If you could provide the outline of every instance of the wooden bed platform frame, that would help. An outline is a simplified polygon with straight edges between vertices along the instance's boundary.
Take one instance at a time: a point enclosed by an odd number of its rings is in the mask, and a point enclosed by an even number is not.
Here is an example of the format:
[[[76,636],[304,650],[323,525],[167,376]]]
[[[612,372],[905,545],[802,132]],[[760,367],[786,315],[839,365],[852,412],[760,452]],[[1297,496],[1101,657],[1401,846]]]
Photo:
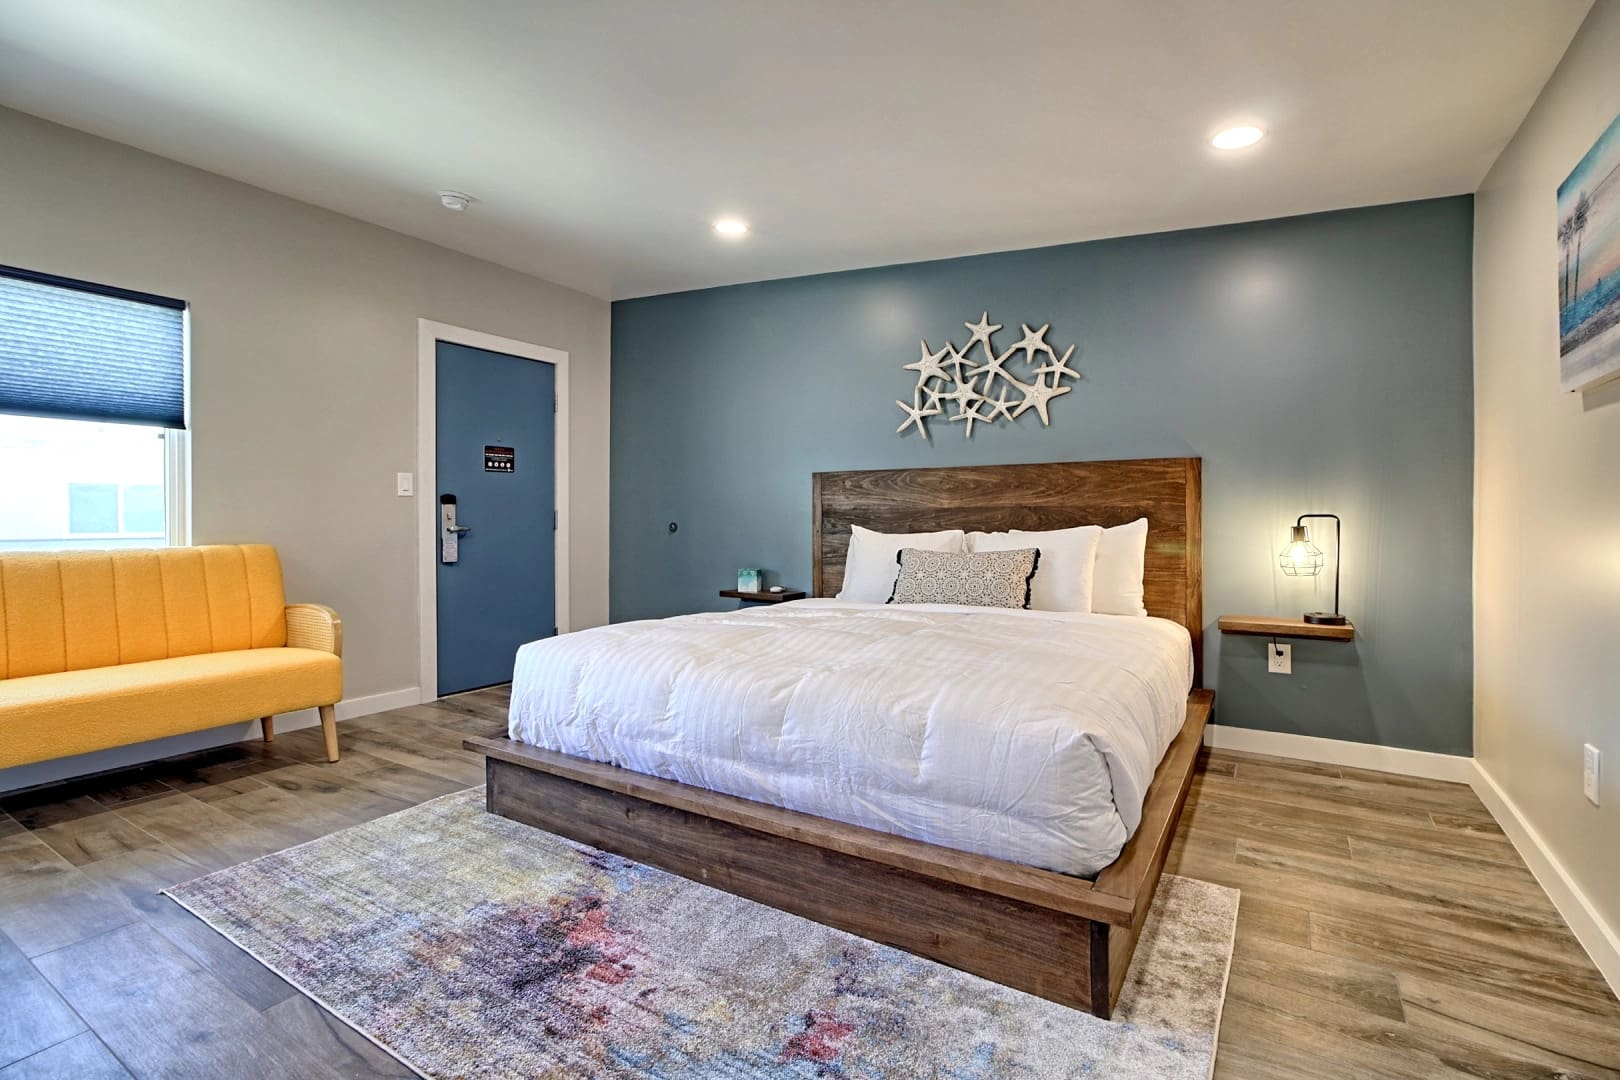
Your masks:
[[[490,811],[1106,1018],[1116,1003],[1184,805],[1213,701],[1213,692],[1195,688],[1188,698],[1185,724],[1165,755],[1146,794],[1140,826],[1114,862],[1089,881],[762,804],[498,738],[466,740],[467,747],[485,753]],[[1202,632],[1201,483],[1199,458],[823,473],[814,475],[815,595],[832,595],[840,588],[851,523],[886,531],[1045,529],[1149,519],[1145,604],[1151,614],[1181,622],[1192,635],[1196,666]]]

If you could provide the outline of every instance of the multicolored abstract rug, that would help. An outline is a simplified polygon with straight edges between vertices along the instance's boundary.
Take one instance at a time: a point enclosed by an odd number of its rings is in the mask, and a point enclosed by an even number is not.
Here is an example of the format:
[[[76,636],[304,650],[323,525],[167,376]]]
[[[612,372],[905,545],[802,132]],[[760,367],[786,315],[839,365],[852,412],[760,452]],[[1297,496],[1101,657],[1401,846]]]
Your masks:
[[[1106,1021],[484,812],[482,789],[471,789],[165,890],[167,894],[422,1075],[431,1077],[878,1078],[1206,1078],[1211,1068],[1239,904],[1237,891],[1172,875],[1163,878],[1114,1021]]]

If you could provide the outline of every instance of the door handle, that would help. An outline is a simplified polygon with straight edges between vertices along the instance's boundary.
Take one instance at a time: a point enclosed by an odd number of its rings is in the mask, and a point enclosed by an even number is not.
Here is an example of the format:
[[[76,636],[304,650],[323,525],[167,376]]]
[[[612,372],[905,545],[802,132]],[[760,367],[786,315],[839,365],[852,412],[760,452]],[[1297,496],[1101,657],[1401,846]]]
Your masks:
[[[456,520],[457,503],[456,496],[447,493],[440,496],[440,562],[451,566],[459,561],[459,537],[470,531],[470,527],[459,525]]]

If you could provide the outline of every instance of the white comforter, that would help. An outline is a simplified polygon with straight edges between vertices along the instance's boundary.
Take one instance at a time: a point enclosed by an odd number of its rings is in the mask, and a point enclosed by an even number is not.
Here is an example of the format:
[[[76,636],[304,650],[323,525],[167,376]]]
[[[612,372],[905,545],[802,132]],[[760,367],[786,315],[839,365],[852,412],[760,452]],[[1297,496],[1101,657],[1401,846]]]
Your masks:
[[[1073,874],[1091,875],[1112,861],[1138,825],[1144,793],[1164,752],[1183,722],[1192,669],[1190,639],[1183,626],[1153,618],[807,600],[764,608],[616,624],[526,644],[516,655],[509,735],[523,742],[722,792],[959,849]]]

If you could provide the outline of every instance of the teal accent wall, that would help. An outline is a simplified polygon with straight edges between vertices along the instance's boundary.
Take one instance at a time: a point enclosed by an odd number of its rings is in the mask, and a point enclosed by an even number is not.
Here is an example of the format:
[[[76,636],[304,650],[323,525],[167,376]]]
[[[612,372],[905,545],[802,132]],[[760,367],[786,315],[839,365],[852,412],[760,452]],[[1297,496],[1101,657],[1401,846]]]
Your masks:
[[[612,308],[611,613],[614,621],[726,608],[737,567],[766,567],[770,582],[805,587],[810,575],[810,473],[826,470],[1196,455],[1204,464],[1206,684],[1216,688],[1219,723],[1448,753],[1471,753],[1472,345],[1472,197],[1460,197],[735,286],[619,302]],[[963,325],[987,309],[1007,346],[1022,323],[1050,323],[1053,344],[1076,344],[1077,388],[1052,404],[1049,428],[1029,412],[1013,427],[932,423],[932,441],[895,435],[921,340],[965,342]],[[1294,642],[1293,676],[1267,675],[1264,639],[1221,636],[1214,628],[1219,614],[1291,614],[1332,605],[1331,578],[1285,579],[1276,563],[1296,514],[1335,511],[1346,521],[1342,606],[1359,628],[1354,644]]]

